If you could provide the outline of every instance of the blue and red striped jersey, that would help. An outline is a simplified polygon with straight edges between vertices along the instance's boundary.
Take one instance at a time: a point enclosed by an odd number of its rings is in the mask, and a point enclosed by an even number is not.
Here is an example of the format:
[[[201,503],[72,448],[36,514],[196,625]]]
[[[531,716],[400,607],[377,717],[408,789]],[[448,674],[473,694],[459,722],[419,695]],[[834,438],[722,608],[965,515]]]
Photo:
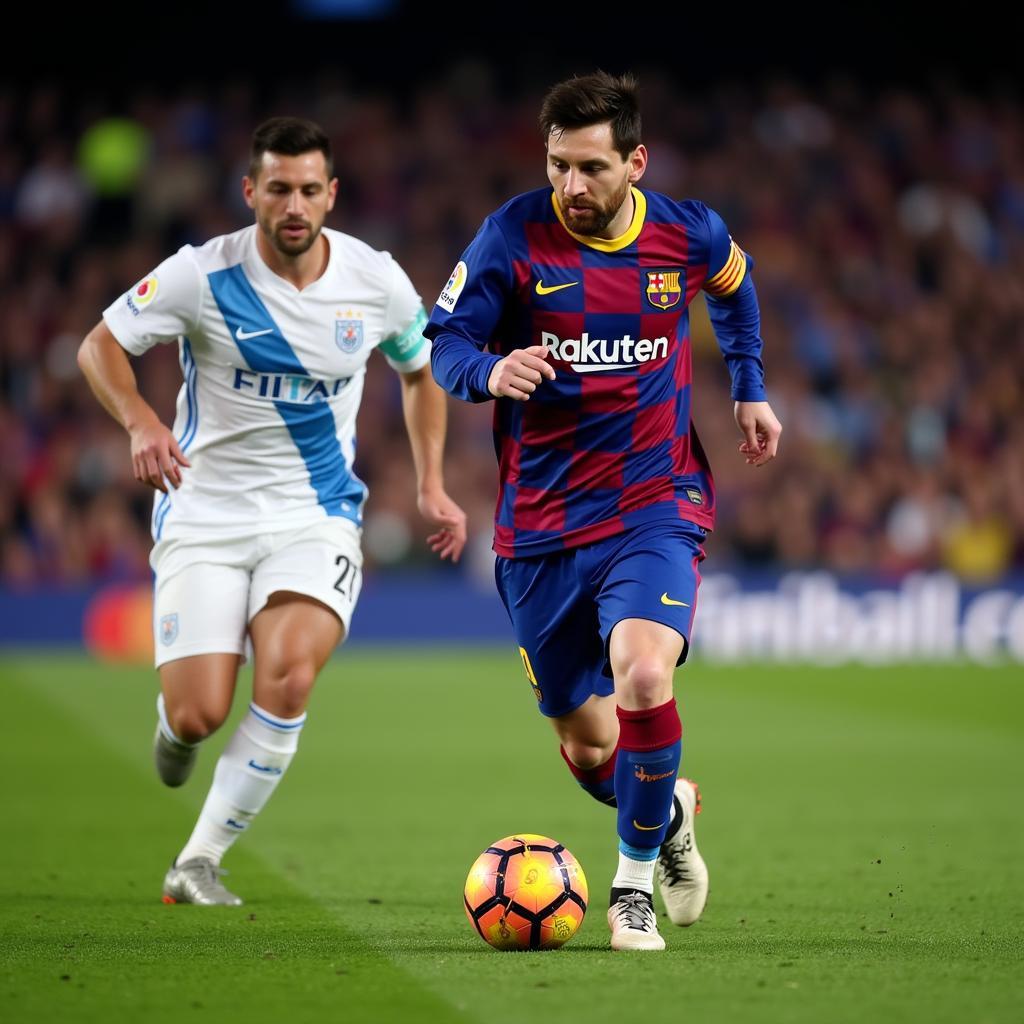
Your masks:
[[[432,365],[435,378],[449,392],[468,401],[490,400],[486,382],[495,362],[516,348],[546,344],[557,379],[543,382],[527,402],[503,398],[495,402],[494,437],[500,472],[494,550],[505,558],[538,555],[596,541],[641,524],[685,519],[710,529],[714,521],[715,497],[711,471],[691,420],[691,362],[688,305],[699,290],[705,291],[714,329],[731,374],[735,400],[759,401],[765,398],[757,302],[749,272],[752,262],[732,239],[720,217],[702,203],[633,188],[634,216],[628,231],[612,240],[576,235],[565,226],[553,190],[544,188],[515,197],[486,219],[443,289],[424,334],[433,340]]]

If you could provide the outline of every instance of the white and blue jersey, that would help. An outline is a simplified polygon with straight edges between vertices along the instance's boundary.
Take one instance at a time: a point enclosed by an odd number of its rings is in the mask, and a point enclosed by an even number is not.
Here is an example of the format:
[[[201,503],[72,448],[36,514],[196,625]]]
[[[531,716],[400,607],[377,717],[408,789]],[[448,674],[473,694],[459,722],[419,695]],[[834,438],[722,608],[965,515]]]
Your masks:
[[[238,535],[298,528],[334,516],[360,524],[366,488],[353,472],[356,419],[368,357],[378,347],[397,372],[412,372],[430,363],[430,343],[421,335],[426,319],[420,299],[406,274],[391,257],[344,233],[323,229],[331,253],[324,275],[301,291],[271,270],[259,256],[255,225],[197,247],[184,246],[103,312],[107,326],[127,352],[138,356],[156,344],[178,341],[184,382],[178,396],[174,433],[191,463],[180,488],[156,495],[152,524],[154,540]]]

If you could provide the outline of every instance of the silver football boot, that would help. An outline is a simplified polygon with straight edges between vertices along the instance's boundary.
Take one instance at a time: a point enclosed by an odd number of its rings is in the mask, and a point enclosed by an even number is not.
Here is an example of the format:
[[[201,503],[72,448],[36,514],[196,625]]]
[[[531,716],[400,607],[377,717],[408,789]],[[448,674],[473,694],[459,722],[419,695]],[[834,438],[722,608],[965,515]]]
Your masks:
[[[238,906],[243,904],[243,900],[225,888],[219,879],[226,871],[205,857],[196,857],[177,865],[172,864],[164,879],[162,901],[167,904],[186,903],[202,905],[217,905]]]

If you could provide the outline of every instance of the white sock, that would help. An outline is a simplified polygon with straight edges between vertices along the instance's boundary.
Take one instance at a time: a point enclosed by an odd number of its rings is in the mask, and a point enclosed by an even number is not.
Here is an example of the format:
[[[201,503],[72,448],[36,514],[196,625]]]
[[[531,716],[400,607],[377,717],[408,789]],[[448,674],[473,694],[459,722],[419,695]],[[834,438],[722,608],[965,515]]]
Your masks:
[[[178,864],[196,857],[207,857],[217,865],[227,850],[266,804],[291,761],[298,744],[298,735],[306,719],[305,714],[293,719],[278,718],[252,703],[217,763],[212,785],[192,835],[176,859]]]
[[[177,745],[184,747],[193,747],[199,744],[188,743],[177,736],[172,729],[167,718],[164,698],[161,691],[157,698],[156,704],[160,728],[166,738]]]
[[[637,890],[653,895],[655,865],[658,857],[648,860],[637,860],[620,851],[617,871],[612,882],[612,889],[619,888]]]

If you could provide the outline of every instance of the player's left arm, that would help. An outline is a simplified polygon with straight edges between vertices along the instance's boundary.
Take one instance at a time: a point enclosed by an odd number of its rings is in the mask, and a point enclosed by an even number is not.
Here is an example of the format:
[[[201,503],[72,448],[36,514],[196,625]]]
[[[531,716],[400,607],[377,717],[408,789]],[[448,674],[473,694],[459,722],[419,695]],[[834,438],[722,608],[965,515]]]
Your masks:
[[[738,448],[748,465],[761,466],[774,459],[777,453],[782,427],[767,400],[762,359],[763,342],[760,336],[760,316],[756,293],[750,272],[754,261],[733,241],[720,217],[713,210],[703,207],[708,229],[708,275],[703,287],[710,320],[731,377],[735,420],[743,436]]]
[[[390,365],[399,373],[404,418],[417,477],[417,504],[421,515],[435,530],[427,539],[429,547],[442,558],[457,562],[466,543],[467,531],[465,511],[446,493],[443,476],[443,457],[447,419],[447,395],[434,381],[430,368],[431,342],[422,334],[427,320],[420,298],[408,277],[396,262],[391,261],[391,283],[388,309],[385,317],[384,338],[379,347]]]
[[[423,518],[438,529],[426,539],[430,548],[443,559],[450,558],[454,562],[458,561],[467,539],[466,513],[446,492],[443,480],[443,458],[447,413],[447,394],[434,382],[429,363],[413,371],[400,373],[403,411],[417,477],[417,506]]]

